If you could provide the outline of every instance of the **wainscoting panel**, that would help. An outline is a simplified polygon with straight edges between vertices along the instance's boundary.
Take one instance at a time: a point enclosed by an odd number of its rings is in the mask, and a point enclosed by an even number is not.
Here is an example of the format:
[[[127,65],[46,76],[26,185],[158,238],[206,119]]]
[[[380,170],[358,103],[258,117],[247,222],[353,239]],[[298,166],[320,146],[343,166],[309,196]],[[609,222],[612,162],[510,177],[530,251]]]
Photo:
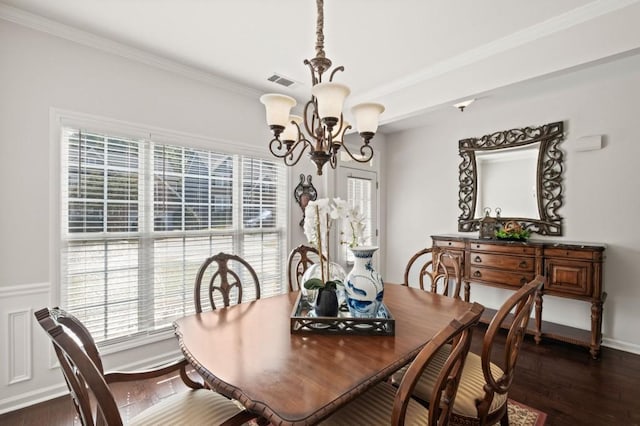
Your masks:
[[[0,413],[7,411],[14,407],[26,404],[34,397],[33,393],[39,394],[44,389],[53,385],[63,384],[60,379],[59,371],[53,371],[49,369],[49,343],[36,322],[33,313],[37,310],[50,304],[50,283],[35,283],[0,287]],[[60,387],[58,392],[64,388]]]
[[[8,385],[31,379],[32,375],[31,367],[32,365],[32,358],[31,343],[32,339],[31,332],[31,309],[24,309],[24,310],[8,312],[8,339],[7,346],[9,353],[8,359],[9,363],[8,368]]]

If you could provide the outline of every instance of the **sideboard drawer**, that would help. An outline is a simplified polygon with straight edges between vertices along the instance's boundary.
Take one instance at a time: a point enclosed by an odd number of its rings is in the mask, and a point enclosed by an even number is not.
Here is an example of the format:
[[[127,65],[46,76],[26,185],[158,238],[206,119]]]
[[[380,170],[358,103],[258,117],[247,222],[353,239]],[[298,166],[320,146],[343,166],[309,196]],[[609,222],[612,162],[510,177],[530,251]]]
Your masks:
[[[566,249],[562,248],[544,248],[544,257],[551,257],[568,258],[588,260],[594,260],[594,251],[592,250]]]
[[[499,270],[474,266],[470,266],[470,276],[471,280],[487,281],[489,282],[519,287],[534,279],[534,274],[527,272],[520,273],[516,272],[508,272],[503,270]]]
[[[506,270],[514,272],[518,272],[522,271],[527,272],[534,272],[535,257],[514,256],[510,256],[502,254],[493,254],[481,252],[471,252],[470,257],[470,264],[476,266],[492,267]]]
[[[506,245],[478,243],[472,242],[470,246],[472,251],[483,251],[499,253],[505,253],[515,255],[521,254],[524,255],[535,255],[536,249],[535,247],[528,246],[514,245],[506,244]]]
[[[553,293],[571,295],[592,296],[592,276],[593,272],[591,263],[583,261],[561,260],[547,259],[546,264],[547,282],[544,288],[546,293]]]
[[[465,242],[463,241],[438,240],[433,240],[435,247],[448,248],[464,250],[465,246]]]

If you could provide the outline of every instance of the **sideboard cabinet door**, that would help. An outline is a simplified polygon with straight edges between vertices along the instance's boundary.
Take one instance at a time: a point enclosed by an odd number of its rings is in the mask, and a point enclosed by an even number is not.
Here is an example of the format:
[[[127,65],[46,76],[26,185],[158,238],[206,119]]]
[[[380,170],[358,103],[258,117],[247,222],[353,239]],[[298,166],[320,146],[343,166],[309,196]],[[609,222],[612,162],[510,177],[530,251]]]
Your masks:
[[[593,287],[592,282],[593,268],[591,263],[582,261],[553,259],[546,259],[546,266],[547,282],[544,289],[545,294],[550,294],[567,297],[578,296],[592,297]]]

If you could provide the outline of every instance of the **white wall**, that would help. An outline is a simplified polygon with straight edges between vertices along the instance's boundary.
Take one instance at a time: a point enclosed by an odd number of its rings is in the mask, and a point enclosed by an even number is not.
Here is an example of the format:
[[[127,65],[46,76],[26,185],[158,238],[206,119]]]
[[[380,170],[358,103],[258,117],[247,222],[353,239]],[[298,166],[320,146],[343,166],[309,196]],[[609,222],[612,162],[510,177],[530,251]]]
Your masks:
[[[561,146],[565,153],[564,205],[559,211],[564,218],[564,240],[605,243],[604,289],[609,294],[604,307],[604,345],[640,353],[640,333],[638,329],[640,298],[640,232],[637,225],[640,208],[640,190],[637,165],[640,160],[637,102],[640,97],[640,56],[620,60],[625,67],[616,67],[616,73],[606,65],[549,81],[542,86],[553,89],[494,108],[484,108],[482,99],[448,121],[387,135],[387,209],[386,280],[400,282],[408,258],[417,250],[431,244],[430,234],[456,233],[458,215],[458,140],[514,128],[563,120],[565,124],[566,139]],[[544,319],[589,329],[590,304],[546,296],[544,306]],[[489,307],[498,307],[505,296],[504,291],[472,284],[472,298]],[[573,150],[579,138],[588,135],[604,135],[605,144],[602,150],[579,152]]]
[[[50,167],[55,162],[50,137],[50,116],[52,108],[73,111],[146,126],[191,134],[261,149],[268,155],[266,146],[270,133],[264,122],[264,108],[258,101],[259,94],[234,92],[116,55],[23,27],[0,19],[0,221],[2,240],[0,250],[0,413],[67,391],[60,373],[53,365],[50,343],[33,318],[33,311],[57,302],[55,288],[55,265],[50,265],[51,253],[57,247],[50,237],[52,226],[50,207],[53,195],[50,189]],[[175,338],[169,335],[167,340],[154,343],[140,351],[128,351],[106,355],[105,363],[112,368],[125,366],[135,360],[137,364],[154,363],[179,353]],[[296,228],[299,217],[297,212],[290,217]]]

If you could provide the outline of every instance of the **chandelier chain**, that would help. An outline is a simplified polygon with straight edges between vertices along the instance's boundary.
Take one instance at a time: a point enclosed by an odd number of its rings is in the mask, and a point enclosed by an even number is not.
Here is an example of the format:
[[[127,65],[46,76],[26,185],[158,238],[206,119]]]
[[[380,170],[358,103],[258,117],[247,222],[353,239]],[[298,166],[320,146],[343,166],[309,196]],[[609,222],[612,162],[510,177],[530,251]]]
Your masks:
[[[317,38],[316,47],[316,57],[325,58],[324,44],[323,25],[324,19],[323,8],[324,0],[317,0],[317,10],[316,33]]]

